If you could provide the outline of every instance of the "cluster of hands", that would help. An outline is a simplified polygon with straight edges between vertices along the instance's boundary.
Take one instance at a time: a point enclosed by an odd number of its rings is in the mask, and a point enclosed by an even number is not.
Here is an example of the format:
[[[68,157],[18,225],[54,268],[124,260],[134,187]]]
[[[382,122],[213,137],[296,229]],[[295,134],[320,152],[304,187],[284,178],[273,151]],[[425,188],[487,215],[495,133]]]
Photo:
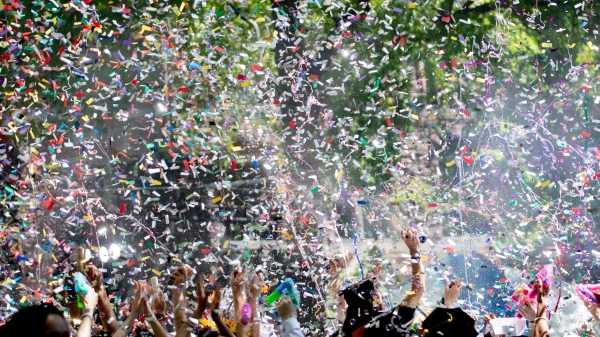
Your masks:
[[[154,318],[158,315],[166,315],[172,310],[176,328],[178,321],[186,322],[188,317],[185,312],[190,303],[184,295],[185,290],[194,271],[189,265],[183,265],[170,274],[169,278],[172,282],[173,307],[169,305],[160,286],[152,287],[145,281],[133,281],[135,292],[133,299],[124,311],[129,313],[128,317],[136,317],[143,315]],[[237,330],[238,336],[245,336],[251,327],[259,329],[259,320],[256,308],[256,304],[265,284],[263,274],[254,272],[249,279],[246,270],[235,269],[231,275],[230,282],[235,312],[235,321],[239,324],[241,317],[241,309],[245,302],[253,307],[251,322],[247,325],[237,324]],[[219,328],[219,323],[222,316],[220,308],[222,293],[219,283],[215,283],[214,287],[207,287],[204,274],[200,274],[197,280],[197,305],[191,317],[195,319],[201,318],[207,309]],[[99,298],[106,298],[102,272],[92,265],[88,265],[85,274],[92,287],[85,296],[80,296],[83,305],[84,313],[92,317],[98,304]],[[283,321],[296,316],[296,308],[289,297],[283,297],[277,305],[277,312]],[[115,336],[120,336],[119,332],[123,331],[122,335],[125,336],[129,332],[119,328]],[[221,332],[222,336],[234,336],[229,330],[225,333]],[[122,327],[128,324],[131,325],[132,320],[126,321]],[[113,332],[117,329],[104,328]],[[101,318],[104,313],[100,310]],[[156,331],[156,326],[152,326]]]

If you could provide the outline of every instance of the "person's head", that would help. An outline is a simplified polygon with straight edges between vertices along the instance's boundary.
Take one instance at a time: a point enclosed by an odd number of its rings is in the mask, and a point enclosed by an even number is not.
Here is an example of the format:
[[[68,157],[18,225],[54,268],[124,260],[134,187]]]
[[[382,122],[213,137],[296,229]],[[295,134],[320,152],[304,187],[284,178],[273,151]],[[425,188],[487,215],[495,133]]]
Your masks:
[[[63,315],[63,313],[53,306],[49,305],[42,305],[40,306],[29,306],[22,309],[13,315],[6,325],[0,327],[0,336],[20,336],[43,337],[70,337],[70,329]]]

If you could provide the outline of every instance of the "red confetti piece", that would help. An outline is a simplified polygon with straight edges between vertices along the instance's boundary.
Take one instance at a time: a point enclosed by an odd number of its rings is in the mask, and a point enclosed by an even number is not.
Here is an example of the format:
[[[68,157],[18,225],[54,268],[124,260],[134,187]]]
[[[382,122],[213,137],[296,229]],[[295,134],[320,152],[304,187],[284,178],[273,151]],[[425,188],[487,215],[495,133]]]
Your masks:
[[[121,204],[120,209],[120,214],[123,214],[125,210],[126,205],[125,204]]]
[[[290,123],[290,129],[293,129],[295,126],[295,120],[292,120]]]
[[[232,160],[231,163],[231,169],[234,170],[236,169],[236,162]]]

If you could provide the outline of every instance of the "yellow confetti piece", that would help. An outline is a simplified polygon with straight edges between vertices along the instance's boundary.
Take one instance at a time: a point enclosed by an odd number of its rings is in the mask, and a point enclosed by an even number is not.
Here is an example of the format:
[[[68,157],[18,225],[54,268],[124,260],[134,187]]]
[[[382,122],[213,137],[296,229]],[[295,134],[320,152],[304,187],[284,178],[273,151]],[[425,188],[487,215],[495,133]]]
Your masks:
[[[144,25],[143,24],[140,32],[138,35],[142,35],[144,32],[145,31],[151,31],[151,27]]]
[[[142,262],[145,261],[151,257],[149,256],[145,256],[144,258],[143,256],[141,260]]]
[[[546,187],[552,182],[549,180],[544,181],[541,185],[542,187],[542,188]]]
[[[448,167],[452,167],[451,166],[455,165],[455,160],[451,160],[450,162],[446,163],[447,168]]]
[[[482,78],[477,78],[476,81],[480,83],[486,83],[486,80]]]
[[[458,40],[457,37],[453,36],[451,36],[451,39],[455,41]]]
[[[20,301],[20,303],[24,303],[26,301],[27,297],[25,296],[23,296]]]
[[[229,243],[229,241],[225,241],[224,245],[223,243],[223,248],[226,249],[228,247]]]
[[[417,7],[417,4],[415,3],[410,3],[409,6],[410,9],[413,9]]]
[[[345,171],[341,170],[337,173],[336,178],[336,180],[338,180],[343,176],[344,172]]]
[[[455,81],[456,79],[456,77],[455,76],[451,76],[447,78],[449,81]]]
[[[173,257],[172,256],[172,260],[177,262],[181,262],[181,260],[177,258]]]
[[[212,199],[212,203],[215,204],[221,201],[222,199],[222,197],[220,196],[217,197]]]
[[[86,101],[86,104],[90,105],[93,101],[94,103],[94,98],[90,98],[90,99]],[[88,116],[84,116],[82,117],[86,117]]]
[[[91,216],[86,216],[88,215],[84,216],[83,215],[83,219],[86,221],[93,221],[93,217]]]
[[[51,255],[53,259],[57,264],[58,262],[58,261],[54,254]]]
[[[160,181],[152,179],[151,183],[155,185],[159,185],[159,186],[163,184],[160,182]]]
[[[158,276],[162,275],[161,274],[161,272],[155,269],[152,269],[152,272],[156,274]]]
[[[241,82],[241,87],[243,88],[248,86],[252,83],[249,81],[243,81],[245,82]]]
[[[241,151],[242,149],[242,147],[238,146],[236,146],[232,148],[232,151],[237,152],[237,151]]]
[[[542,43],[542,47],[545,48],[553,48],[553,44],[551,43]]]
[[[220,30],[220,26],[218,26],[211,31],[215,32],[217,31]]]
[[[257,22],[265,22],[265,18],[263,17],[259,17],[261,18],[257,18],[256,21]]]

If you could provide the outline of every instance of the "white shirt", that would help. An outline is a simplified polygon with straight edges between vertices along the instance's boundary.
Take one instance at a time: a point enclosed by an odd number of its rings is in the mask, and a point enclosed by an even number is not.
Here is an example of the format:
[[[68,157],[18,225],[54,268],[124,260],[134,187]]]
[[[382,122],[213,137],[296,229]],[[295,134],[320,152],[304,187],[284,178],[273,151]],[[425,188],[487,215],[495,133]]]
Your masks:
[[[281,327],[281,337],[304,337],[304,334],[303,334],[299,323],[296,317],[292,317],[282,322]]]

